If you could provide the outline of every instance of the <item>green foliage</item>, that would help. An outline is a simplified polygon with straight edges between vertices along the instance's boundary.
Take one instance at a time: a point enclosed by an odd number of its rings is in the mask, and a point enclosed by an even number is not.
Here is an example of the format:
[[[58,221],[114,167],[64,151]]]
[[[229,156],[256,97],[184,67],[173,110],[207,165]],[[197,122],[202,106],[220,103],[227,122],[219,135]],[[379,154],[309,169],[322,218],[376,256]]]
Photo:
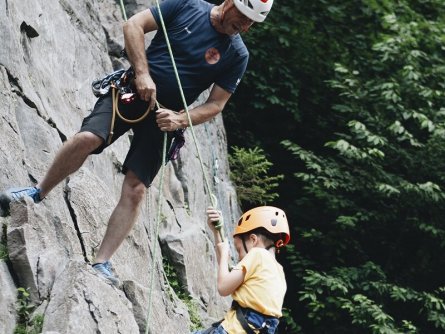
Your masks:
[[[186,306],[188,310],[191,322],[190,326],[190,330],[193,331],[200,329],[203,327],[199,313],[199,305],[195,299],[186,291],[183,286],[179,279],[178,275],[175,269],[171,264],[168,258],[163,257],[163,268],[170,288],[177,297],[183,301]],[[173,297],[171,294],[171,298]]]
[[[360,267],[349,267],[333,268],[332,272],[328,274],[307,270],[305,278],[305,290],[300,292],[300,301],[307,302],[310,307],[309,317],[318,322],[326,321],[326,317],[338,318],[342,314],[335,310],[342,309],[352,318],[352,324],[368,329],[370,333],[419,333],[418,329],[410,320],[402,319],[398,324],[393,317],[386,313],[384,304],[377,304],[375,300],[386,300],[381,297],[388,297],[386,304],[393,303],[397,304],[403,302],[405,306],[414,308],[429,321],[433,322],[436,328],[444,329],[443,325],[445,305],[440,296],[443,288],[432,293],[418,292],[409,288],[405,288],[385,282],[386,278],[381,268],[369,262]]]
[[[41,334],[42,332],[44,319],[42,315],[36,315],[35,317],[30,320],[28,324],[18,324],[14,330],[14,334]]]
[[[444,331],[445,303],[441,283],[445,262],[440,254],[445,250],[443,222],[445,195],[441,185],[445,179],[445,173],[434,165],[442,164],[445,158],[445,151],[443,146],[445,117],[444,108],[445,61],[443,57],[443,41],[444,21],[432,21],[412,9],[407,2],[380,4],[374,1],[371,9],[381,25],[370,41],[371,57],[347,57],[340,63],[334,65],[334,78],[327,81],[330,88],[338,92],[338,97],[332,105],[335,117],[330,120],[334,131],[321,149],[308,150],[289,140],[282,142],[291,154],[305,166],[293,174],[303,185],[302,196],[297,202],[301,210],[306,210],[308,217],[302,217],[301,238],[308,250],[317,242],[317,252],[308,256],[313,264],[301,276],[300,302],[304,304],[313,327],[322,332],[334,327],[338,333],[361,330],[371,333],[434,333]]]
[[[0,243],[0,260],[8,260],[8,253],[6,244]]]
[[[17,311],[18,319],[16,327],[14,330],[14,334],[38,334],[42,332],[44,318],[41,314],[34,315],[31,319],[31,314],[35,307],[30,300],[30,295],[27,289],[21,287],[17,289]]]
[[[26,289],[22,287],[21,287],[17,289],[17,313],[19,318],[19,322],[22,323],[27,323],[29,319],[30,314],[35,307],[35,306],[30,303],[30,295],[28,291],[30,289]]]
[[[191,331],[195,331],[201,329],[202,329],[203,325],[199,314],[199,307],[198,303],[192,298],[190,297],[183,300],[188,309],[191,322],[190,329]]]
[[[251,149],[239,148],[235,146],[232,147],[233,153],[229,155],[229,160],[231,171],[231,178],[235,185],[237,192],[238,199],[242,204],[250,206],[260,205],[264,205],[271,202],[279,196],[275,191],[278,185],[278,181],[283,179],[283,175],[269,176],[270,170],[273,165],[266,157],[263,150],[257,147]]]
[[[6,262],[9,258],[7,247],[6,230],[7,227],[6,224],[2,225],[2,226],[0,238],[0,260],[6,260]]]
[[[230,145],[262,147],[274,163],[274,172],[285,174],[286,182],[279,185],[280,200],[293,226],[292,238],[295,245],[285,253],[287,278],[296,285],[289,285],[286,299],[287,317],[292,317],[300,328],[280,326],[280,333],[444,333],[444,306],[445,246],[445,169],[445,53],[445,2],[440,0],[369,0],[359,1],[317,0],[277,3],[265,24],[254,26],[245,39],[251,52],[249,68],[225,117]]]
[[[20,324],[19,325],[18,324],[14,330],[14,334],[28,334],[27,332],[26,325]]]
[[[301,332],[301,328],[294,320],[291,314],[291,310],[287,309],[288,308],[283,308],[282,312],[282,316],[280,319],[281,327],[283,327],[285,332],[288,333],[299,333]]]
[[[0,242],[0,260],[8,260],[9,258],[7,247],[7,245],[3,243]]]
[[[32,321],[34,333],[30,332],[33,334],[38,334],[42,333],[44,319],[43,315],[37,314],[32,319]]]

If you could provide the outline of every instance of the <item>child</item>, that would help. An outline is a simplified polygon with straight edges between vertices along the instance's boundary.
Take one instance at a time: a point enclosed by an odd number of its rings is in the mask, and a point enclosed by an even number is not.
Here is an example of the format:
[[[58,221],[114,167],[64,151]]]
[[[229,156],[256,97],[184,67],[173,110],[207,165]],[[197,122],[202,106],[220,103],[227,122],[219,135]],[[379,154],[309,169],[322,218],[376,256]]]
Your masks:
[[[276,249],[286,245],[290,239],[288,222],[285,213],[280,209],[269,206],[262,206],[250,210],[243,214],[238,222],[233,235],[235,248],[238,254],[240,262],[229,272],[229,246],[227,242],[222,242],[219,234],[214,225],[220,218],[219,212],[212,208],[208,208],[207,212],[209,225],[214,233],[218,265],[217,283],[218,291],[221,296],[232,295],[233,301],[232,307],[226,314],[222,322],[214,324],[209,329],[195,332],[195,334],[274,334],[278,325],[285,293],[287,287],[282,266],[276,261],[275,256]]]

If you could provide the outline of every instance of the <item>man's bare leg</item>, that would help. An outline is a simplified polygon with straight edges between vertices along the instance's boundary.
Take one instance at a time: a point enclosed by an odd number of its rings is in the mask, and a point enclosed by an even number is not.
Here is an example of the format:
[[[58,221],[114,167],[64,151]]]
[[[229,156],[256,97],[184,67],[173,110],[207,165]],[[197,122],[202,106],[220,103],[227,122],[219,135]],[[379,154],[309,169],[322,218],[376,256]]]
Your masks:
[[[128,171],[124,179],[120,199],[110,218],[105,235],[103,239],[95,260],[93,263],[102,263],[109,260],[122,243],[125,238],[130,232],[135,223],[140,210],[140,206],[144,197],[146,190],[144,183],[142,183],[132,171]]]
[[[17,187],[8,189],[4,191],[0,192],[0,215],[8,214],[11,201],[19,200],[26,196],[30,197],[37,203],[41,201],[55,186],[72,173],[79,169],[90,153],[100,146],[104,142],[100,137],[90,132],[81,132],[69,139],[59,150],[49,169],[41,182],[34,187]]]
[[[85,161],[89,154],[97,148],[103,143],[103,139],[96,135],[90,132],[80,132],[69,139],[61,148],[58,152],[52,164],[41,182],[36,186],[41,190],[40,195],[43,199],[54,187],[68,176],[79,169]]]

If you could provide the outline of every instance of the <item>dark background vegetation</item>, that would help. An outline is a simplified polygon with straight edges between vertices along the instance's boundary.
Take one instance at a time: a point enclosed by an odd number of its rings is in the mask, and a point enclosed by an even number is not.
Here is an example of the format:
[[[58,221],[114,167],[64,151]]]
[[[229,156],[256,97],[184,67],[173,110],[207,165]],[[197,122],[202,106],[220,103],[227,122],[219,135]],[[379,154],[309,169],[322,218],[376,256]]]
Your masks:
[[[444,191],[445,133],[445,2],[441,0],[370,0],[352,1],[338,0],[286,1],[277,0],[265,23],[255,25],[243,38],[251,53],[247,72],[223,115],[233,158],[231,162],[239,188],[250,184],[235,171],[240,149],[249,150],[268,160],[266,184],[278,183],[268,188],[268,194],[277,193],[278,197],[245,197],[240,200],[244,210],[264,203],[279,206],[287,212],[292,229],[292,244],[279,257],[285,267],[288,284],[284,318],[280,326],[280,333],[445,333],[445,195]],[[273,177],[283,175],[283,179]]]

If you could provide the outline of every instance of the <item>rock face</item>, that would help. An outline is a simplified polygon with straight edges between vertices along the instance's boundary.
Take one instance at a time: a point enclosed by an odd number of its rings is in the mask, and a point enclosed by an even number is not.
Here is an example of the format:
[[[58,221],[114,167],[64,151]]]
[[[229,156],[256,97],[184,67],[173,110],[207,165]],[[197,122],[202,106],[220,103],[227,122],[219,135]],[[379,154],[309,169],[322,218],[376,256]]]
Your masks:
[[[227,143],[221,116],[195,128],[204,168],[202,172],[190,130],[186,130],[186,144],[181,151],[179,159],[166,165],[163,188],[159,189],[160,173],[149,189],[136,225],[112,259],[114,268],[122,283],[118,289],[96,276],[90,264],[105,232],[107,221],[119,198],[123,176],[120,171],[131,138],[127,134],[99,155],[90,157],[80,169],[55,188],[42,203],[34,204],[29,198],[11,205],[10,213],[0,212],[1,239],[10,257],[0,260],[0,333],[13,333],[19,318],[17,303],[17,287],[28,289],[31,303],[36,307],[30,317],[43,316],[43,333],[106,333],[146,333],[165,333],[172,334],[189,333],[197,313],[204,327],[224,314],[229,301],[219,297],[216,288],[216,261],[212,237],[205,221],[205,209],[211,202],[204,176],[223,213],[228,232],[240,214],[234,189],[228,178]],[[118,56],[123,44],[121,25],[124,19],[118,1],[106,0],[75,1],[57,0],[7,0],[0,2],[0,33],[2,40],[0,51],[0,157],[0,189],[33,184],[42,178],[62,143],[77,132],[83,119],[92,110],[95,100],[90,88],[91,81],[119,67],[129,66]],[[149,6],[145,1],[129,0],[125,2],[128,16]],[[160,220],[155,219],[159,202],[161,206]],[[171,288],[179,282],[183,292]]]

